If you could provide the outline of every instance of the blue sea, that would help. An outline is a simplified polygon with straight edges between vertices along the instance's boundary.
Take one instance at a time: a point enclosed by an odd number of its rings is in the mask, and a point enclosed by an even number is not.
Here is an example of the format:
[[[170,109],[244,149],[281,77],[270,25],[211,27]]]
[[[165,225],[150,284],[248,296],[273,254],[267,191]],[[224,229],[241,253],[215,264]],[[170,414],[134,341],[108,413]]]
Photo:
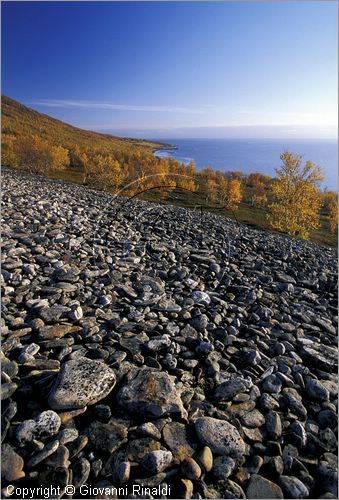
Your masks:
[[[176,149],[163,149],[154,153],[159,157],[171,157],[186,164],[193,159],[199,171],[208,166],[215,169],[225,171],[233,171],[237,170],[246,173],[258,172],[273,176],[275,175],[275,168],[279,168],[281,164],[280,156],[286,149],[295,154],[302,155],[305,161],[310,160],[324,169],[325,177],[322,187],[338,191],[338,144],[336,140],[313,140],[269,139],[265,140],[259,139],[164,139],[164,143],[175,145]]]

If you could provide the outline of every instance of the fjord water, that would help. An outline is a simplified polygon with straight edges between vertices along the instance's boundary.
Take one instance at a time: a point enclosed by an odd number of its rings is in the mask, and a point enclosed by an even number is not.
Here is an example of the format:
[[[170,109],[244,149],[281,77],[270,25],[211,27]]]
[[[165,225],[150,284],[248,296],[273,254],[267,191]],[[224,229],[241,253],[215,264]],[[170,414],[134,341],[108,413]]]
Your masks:
[[[322,184],[322,188],[326,187],[331,190],[337,190],[338,176],[338,144],[336,140],[329,140],[257,139],[164,139],[164,143],[175,145],[176,149],[171,148],[160,150],[155,153],[158,157],[171,157],[186,164],[193,159],[199,171],[208,166],[218,170],[227,171],[241,171],[245,173],[258,172],[273,176],[275,175],[275,169],[281,166],[280,155],[286,150],[302,156],[305,161],[310,160],[324,169],[325,179]]]

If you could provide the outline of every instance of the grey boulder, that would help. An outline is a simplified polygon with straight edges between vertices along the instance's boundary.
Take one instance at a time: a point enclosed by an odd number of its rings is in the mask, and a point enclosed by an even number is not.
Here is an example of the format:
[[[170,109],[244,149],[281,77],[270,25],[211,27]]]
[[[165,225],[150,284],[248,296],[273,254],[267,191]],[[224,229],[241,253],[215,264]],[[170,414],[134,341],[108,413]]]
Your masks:
[[[94,404],[108,395],[114,387],[116,380],[114,371],[101,361],[88,359],[81,356],[80,358],[71,360],[63,364],[49,395],[48,402],[51,408],[60,410],[81,408],[90,405]]]
[[[235,427],[226,421],[217,419],[210,417],[199,417],[195,423],[195,428],[199,439],[204,445],[209,446],[213,453],[221,455],[237,456],[246,454],[246,445]]]

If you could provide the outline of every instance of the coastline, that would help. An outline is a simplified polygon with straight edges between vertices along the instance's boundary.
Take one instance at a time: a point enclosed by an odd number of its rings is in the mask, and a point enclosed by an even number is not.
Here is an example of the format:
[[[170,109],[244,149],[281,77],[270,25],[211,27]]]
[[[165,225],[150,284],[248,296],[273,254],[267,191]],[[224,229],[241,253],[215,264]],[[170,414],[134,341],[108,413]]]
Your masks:
[[[336,191],[338,190],[338,143],[332,139],[315,141],[300,139],[296,140],[286,139],[180,139],[176,141],[170,139],[161,147],[153,150],[153,154],[160,158],[172,158],[186,165],[193,159],[198,171],[208,167],[225,172],[234,171],[240,171],[247,175],[251,173],[258,173],[275,177],[275,169],[280,167],[280,156],[284,150],[288,150],[295,154],[302,156],[304,162],[309,160],[323,168],[325,175],[325,180],[320,188]]]

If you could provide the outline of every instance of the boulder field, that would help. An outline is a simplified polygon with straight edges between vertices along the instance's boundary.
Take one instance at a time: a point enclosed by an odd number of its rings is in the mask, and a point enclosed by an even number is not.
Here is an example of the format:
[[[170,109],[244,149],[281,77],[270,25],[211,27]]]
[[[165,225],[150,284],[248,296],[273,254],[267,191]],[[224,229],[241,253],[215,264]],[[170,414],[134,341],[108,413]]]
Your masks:
[[[337,498],[337,261],[336,250],[276,234],[260,231],[204,211],[114,196],[69,183],[3,169],[2,200],[2,342],[1,349],[2,403],[2,498],[9,498],[13,488],[59,487],[48,498]],[[134,485],[150,489],[141,496],[135,493]],[[65,491],[66,484],[74,486],[74,494]]]

